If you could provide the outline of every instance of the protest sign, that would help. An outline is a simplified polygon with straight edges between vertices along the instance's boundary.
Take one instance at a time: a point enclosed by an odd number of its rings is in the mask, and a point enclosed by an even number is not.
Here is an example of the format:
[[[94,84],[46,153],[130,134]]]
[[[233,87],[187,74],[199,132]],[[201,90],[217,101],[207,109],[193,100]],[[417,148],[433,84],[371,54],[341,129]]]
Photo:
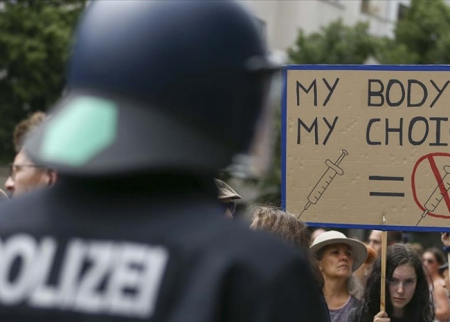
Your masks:
[[[450,199],[448,192],[450,185],[450,66],[342,66],[285,66],[282,123],[282,191],[283,208],[313,225],[325,225],[355,228],[378,228],[431,231],[450,226]]]

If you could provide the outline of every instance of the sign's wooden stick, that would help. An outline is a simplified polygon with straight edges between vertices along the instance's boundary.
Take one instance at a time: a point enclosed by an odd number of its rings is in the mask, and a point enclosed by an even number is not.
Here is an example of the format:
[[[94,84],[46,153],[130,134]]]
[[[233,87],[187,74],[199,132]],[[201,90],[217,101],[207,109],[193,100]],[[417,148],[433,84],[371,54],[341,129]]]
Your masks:
[[[386,275],[386,261],[387,241],[387,231],[382,231],[382,237],[381,258],[381,283],[380,304],[380,311],[385,311],[385,295]]]

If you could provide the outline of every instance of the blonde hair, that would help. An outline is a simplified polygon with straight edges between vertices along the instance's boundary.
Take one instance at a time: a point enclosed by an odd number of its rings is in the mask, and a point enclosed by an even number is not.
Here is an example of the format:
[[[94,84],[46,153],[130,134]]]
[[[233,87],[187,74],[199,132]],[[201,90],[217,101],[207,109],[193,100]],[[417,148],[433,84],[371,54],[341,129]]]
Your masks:
[[[19,122],[16,126],[13,133],[13,141],[15,148],[16,152],[19,152],[22,148],[24,144],[26,138],[42,124],[46,118],[46,114],[42,112],[35,112],[28,118]]]

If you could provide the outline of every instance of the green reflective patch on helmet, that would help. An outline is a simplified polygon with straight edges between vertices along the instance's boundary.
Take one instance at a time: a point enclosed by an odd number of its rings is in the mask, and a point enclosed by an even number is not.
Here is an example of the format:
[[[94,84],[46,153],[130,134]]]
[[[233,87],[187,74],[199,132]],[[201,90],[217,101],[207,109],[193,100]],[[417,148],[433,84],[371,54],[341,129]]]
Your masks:
[[[51,118],[45,132],[41,148],[41,154],[42,158],[48,161],[60,163],[64,163],[71,166],[81,166],[85,164],[113,143],[116,137],[117,122],[118,114],[118,107],[114,102],[104,99],[86,96],[82,96],[73,100],[58,114]]]

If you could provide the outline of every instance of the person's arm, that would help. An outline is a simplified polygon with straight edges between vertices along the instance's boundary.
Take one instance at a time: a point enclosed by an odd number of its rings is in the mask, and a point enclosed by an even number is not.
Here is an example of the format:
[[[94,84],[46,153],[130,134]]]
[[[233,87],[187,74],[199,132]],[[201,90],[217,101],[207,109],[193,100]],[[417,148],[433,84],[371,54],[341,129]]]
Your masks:
[[[438,304],[436,296],[434,296],[435,300],[436,308],[436,312],[435,312],[437,320],[447,321],[450,317],[450,308],[448,296],[449,289],[446,293],[444,286],[438,287],[441,290],[437,292],[441,295],[439,295],[439,302]],[[441,240],[444,246],[443,249],[447,256],[448,263],[450,263],[450,233],[441,233]],[[447,275],[446,279],[450,278],[450,275]],[[449,281],[445,281],[447,285]]]
[[[446,232],[441,234],[441,240],[444,246],[443,249],[447,256],[447,261],[450,265],[450,234]],[[450,290],[448,290],[449,291],[450,293]]]
[[[446,294],[444,286],[438,283],[435,283],[434,288],[433,294],[435,306],[435,319],[441,321],[447,321],[450,317],[450,310],[447,293]]]

